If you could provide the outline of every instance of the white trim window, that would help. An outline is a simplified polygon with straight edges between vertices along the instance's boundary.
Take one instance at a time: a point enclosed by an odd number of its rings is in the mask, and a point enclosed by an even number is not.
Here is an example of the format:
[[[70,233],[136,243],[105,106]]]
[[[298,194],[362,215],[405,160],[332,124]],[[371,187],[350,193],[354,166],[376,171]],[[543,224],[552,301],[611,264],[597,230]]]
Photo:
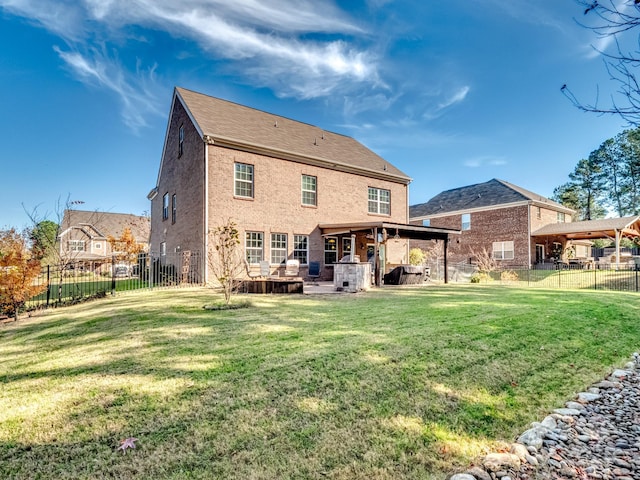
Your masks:
[[[493,258],[496,260],[514,260],[514,241],[505,241],[503,242],[493,242],[492,251],[493,249]]]
[[[69,240],[68,243],[68,250],[71,252],[84,252],[85,250],[85,241],[83,240]]]
[[[166,255],[166,242],[161,242],[160,245],[160,255],[161,257],[165,257]]]
[[[235,163],[234,166],[234,195],[238,197],[249,198],[254,198],[254,166],[249,164]]]
[[[251,264],[259,264],[263,259],[263,232],[246,232],[245,237],[245,249],[246,257],[247,261]]]
[[[471,229],[471,215],[470,213],[466,213],[461,215],[461,230],[465,231]]]
[[[169,194],[168,192],[163,195],[163,199],[162,208],[163,208],[162,213],[162,217],[163,221],[168,219],[169,217]]]
[[[299,261],[301,265],[308,265],[308,253],[309,237],[306,235],[294,235],[293,258]]]
[[[430,221],[430,219],[423,219],[422,222],[422,226],[426,227],[430,227],[431,226]]]
[[[178,153],[178,157],[182,156],[184,152],[184,125],[179,126],[179,136]]]
[[[173,193],[172,198],[171,206],[172,214],[171,212],[172,220],[172,224],[176,224],[177,208],[177,195]]]
[[[337,257],[338,253],[337,249],[338,241],[337,237],[325,237],[324,242],[324,264],[329,265],[337,262],[338,258]]]
[[[349,237],[343,237],[342,240],[342,257],[344,257],[350,254],[351,250],[351,238]]]
[[[281,233],[271,233],[270,257],[270,261],[271,265],[282,265],[286,264],[288,248],[287,250],[287,234]]]
[[[557,223],[565,223],[565,213],[563,212],[557,212]]]
[[[368,187],[368,212],[376,214],[390,215],[390,190],[388,190],[372,187]]]
[[[317,177],[303,174],[301,178],[301,185],[302,205],[309,206],[317,206]]]

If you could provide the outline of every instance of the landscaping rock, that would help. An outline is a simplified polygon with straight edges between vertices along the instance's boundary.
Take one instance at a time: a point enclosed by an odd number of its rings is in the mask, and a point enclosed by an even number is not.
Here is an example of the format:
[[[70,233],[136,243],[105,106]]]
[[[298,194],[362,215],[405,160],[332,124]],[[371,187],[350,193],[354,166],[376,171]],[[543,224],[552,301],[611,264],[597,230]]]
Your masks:
[[[450,476],[450,480],[477,480],[476,477],[473,476],[465,473],[460,473],[462,474],[456,474],[451,477]]]
[[[520,480],[536,479],[617,480],[640,480],[640,354],[634,354],[634,361],[626,365],[624,370],[615,370],[608,379],[600,382],[578,396],[578,402],[567,402],[567,408],[557,409],[540,423],[534,421],[530,429],[526,430],[510,448],[510,453],[495,453],[487,455],[482,462],[484,469],[476,467],[467,471],[472,478],[458,478],[454,480],[505,480],[509,478]]]
[[[488,471],[497,472],[504,469],[519,469],[521,465],[521,461],[518,456],[510,453],[491,453],[484,458],[483,463],[484,468],[488,470]]]

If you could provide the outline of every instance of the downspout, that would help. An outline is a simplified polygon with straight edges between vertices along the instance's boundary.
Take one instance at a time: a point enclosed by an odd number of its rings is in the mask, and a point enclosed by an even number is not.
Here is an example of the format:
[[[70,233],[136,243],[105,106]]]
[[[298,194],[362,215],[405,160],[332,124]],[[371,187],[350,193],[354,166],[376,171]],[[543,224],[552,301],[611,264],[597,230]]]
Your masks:
[[[203,255],[204,263],[203,267],[204,271],[203,279],[205,285],[208,284],[208,224],[209,217],[208,192],[209,188],[208,173],[208,142],[204,141],[204,173],[203,200],[204,204],[203,213],[203,246],[204,250]]]
[[[531,245],[532,247],[531,226],[531,208],[534,204],[530,204],[528,210],[528,238],[527,236],[528,242],[528,263],[530,269],[532,266],[532,252]],[[514,249],[515,251],[515,247],[514,245]]]

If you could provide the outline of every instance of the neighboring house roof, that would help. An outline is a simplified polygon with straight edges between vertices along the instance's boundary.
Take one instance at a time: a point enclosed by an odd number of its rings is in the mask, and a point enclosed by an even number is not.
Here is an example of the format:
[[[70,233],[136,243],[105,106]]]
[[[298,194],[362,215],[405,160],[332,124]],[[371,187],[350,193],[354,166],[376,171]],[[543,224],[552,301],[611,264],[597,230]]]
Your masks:
[[[174,94],[174,102],[178,99],[185,108],[203,140],[207,143],[325,167],[396,181],[406,184],[410,182],[411,178],[359,142],[351,137],[327,131],[315,126],[203,94],[176,87]]]
[[[554,201],[520,187],[498,179],[493,179],[487,182],[458,188],[441,192],[427,202],[411,206],[409,215],[411,219],[475,209],[485,209],[491,207],[522,202],[531,202],[570,214],[574,211]]]
[[[565,236],[571,239],[582,239],[615,238],[616,231],[624,235],[631,236],[640,236],[640,217],[636,216],[631,217],[613,218],[585,221],[565,223],[558,223],[546,225],[537,230],[532,232],[532,236]]]
[[[97,239],[105,239],[111,235],[115,238],[119,238],[127,227],[130,229],[133,236],[138,243],[148,243],[149,239],[150,223],[148,217],[127,214],[92,211],[70,210],[65,210],[63,220],[61,226],[61,236],[67,233],[70,228],[81,228],[89,237]]]

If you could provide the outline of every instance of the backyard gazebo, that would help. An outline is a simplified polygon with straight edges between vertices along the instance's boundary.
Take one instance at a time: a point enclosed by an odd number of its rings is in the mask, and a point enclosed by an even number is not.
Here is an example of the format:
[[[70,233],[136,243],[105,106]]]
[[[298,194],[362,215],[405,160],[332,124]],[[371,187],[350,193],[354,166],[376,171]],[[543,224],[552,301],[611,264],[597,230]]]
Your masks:
[[[620,263],[620,242],[623,237],[632,238],[640,237],[640,216],[630,216],[632,217],[611,218],[576,222],[549,224],[533,232],[531,236],[537,239],[547,237],[562,238],[565,242],[569,240],[583,240],[610,239],[615,241],[616,261],[616,269],[619,269]]]

